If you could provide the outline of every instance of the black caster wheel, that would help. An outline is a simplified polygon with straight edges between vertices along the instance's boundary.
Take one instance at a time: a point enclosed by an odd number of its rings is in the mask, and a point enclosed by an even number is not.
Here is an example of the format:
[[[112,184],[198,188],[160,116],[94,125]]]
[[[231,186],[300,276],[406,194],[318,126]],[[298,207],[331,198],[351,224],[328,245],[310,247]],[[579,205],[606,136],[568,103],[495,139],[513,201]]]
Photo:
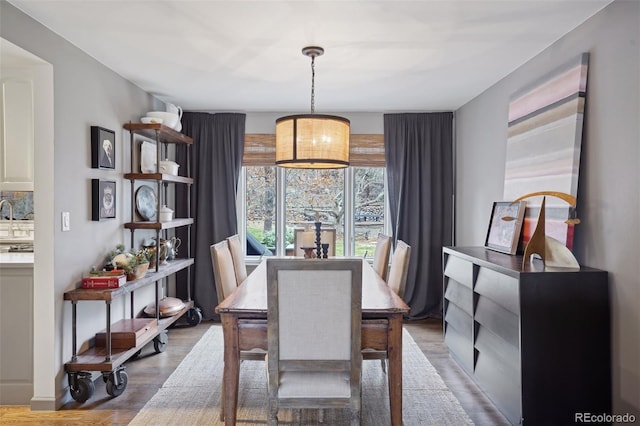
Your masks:
[[[120,369],[116,371],[109,374],[107,378],[106,385],[106,392],[113,397],[117,397],[123,393],[127,386],[128,380],[128,376],[124,369]]]
[[[95,390],[95,386],[91,378],[91,374],[82,372],[80,373],[73,373],[69,375],[70,387],[70,393],[72,398],[76,401],[82,403],[86,402],[87,400],[91,398]]]
[[[188,310],[186,316],[187,323],[191,326],[194,326],[199,324],[202,320],[202,314],[200,309],[195,307]]]
[[[156,353],[161,353],[165,351],[167,343],[168,343],[168,336],[165,330],[159,334],[153,339],[154,348]]]
[[[139,357],[142,352],[142,349],[141,349],[137,351],[131,356],[131,359],[135,359]]]

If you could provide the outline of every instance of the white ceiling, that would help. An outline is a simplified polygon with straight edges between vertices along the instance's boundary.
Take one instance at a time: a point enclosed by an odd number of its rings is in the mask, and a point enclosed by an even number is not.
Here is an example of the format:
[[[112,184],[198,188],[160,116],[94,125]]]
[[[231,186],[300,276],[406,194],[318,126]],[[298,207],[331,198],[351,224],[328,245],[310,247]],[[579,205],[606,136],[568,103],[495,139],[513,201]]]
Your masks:
[[[354,0],[318,1],[284,0],[198,0],[8,0],[14,5],[142,89],[188,110],[231,111],[285,111],[308,112],[310,108],[311,60],[301,53],[302,46],[313,45],[323,46],[326,54],[316,59],[315,112],[376,112],[453,110],[465,104],[611,2],[607,0],[390,0],[376,1]]]

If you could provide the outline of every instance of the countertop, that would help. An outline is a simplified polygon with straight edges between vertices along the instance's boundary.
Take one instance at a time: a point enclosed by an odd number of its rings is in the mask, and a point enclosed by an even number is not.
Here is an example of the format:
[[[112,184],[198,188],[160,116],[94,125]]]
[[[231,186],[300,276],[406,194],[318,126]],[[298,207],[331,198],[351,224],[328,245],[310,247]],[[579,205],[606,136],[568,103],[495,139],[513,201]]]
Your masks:
[[[29,267],[33,267],[34,259],[34,252],[24,253],[18,253],[0,252],[0,268],[8,268]]]

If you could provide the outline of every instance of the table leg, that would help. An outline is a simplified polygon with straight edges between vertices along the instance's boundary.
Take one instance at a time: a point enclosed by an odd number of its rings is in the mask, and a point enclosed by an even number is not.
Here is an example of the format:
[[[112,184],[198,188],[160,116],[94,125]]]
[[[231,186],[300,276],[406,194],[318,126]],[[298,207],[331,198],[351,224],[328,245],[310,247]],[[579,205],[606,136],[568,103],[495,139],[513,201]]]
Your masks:
[[[390,404],[391,424],[394,426],[402,426],[402,318],[402,314],[389,317],[388,342],[388,379]]]
[[[224,420],[226,426],[232,426],[236,424],[236,413],[238,396],[239,378],[239,347],[238,320],[236,316],[228,314],[221,314],[224,339],[223,396],[222,400],[224,405]]]

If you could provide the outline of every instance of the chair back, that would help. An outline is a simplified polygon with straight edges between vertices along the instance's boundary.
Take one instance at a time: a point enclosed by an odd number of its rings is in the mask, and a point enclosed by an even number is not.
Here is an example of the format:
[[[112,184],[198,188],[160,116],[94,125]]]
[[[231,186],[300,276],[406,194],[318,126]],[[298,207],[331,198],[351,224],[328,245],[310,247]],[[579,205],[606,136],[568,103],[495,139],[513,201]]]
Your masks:
[[[376,244],[372,266],[375,272],[385,281],[387,281],[387,276],[388,272],[390,255],[392,243],[392,237],[379,233]]]
[[[392,259],[387,283],[392,290],[401,298],[403,298],[405,290],[409,263],[411,251],[411,247],[401,240],[397,240],[396,247]]]
[[[247,277],[247,270],[245,261],[245,257],[242,249],[242,245],[238,233],[227,238],[227,241],[230,249],[234,267],[237,285],[240,285]]]
[[[362,259],[343,259],[322,260],[304,259],[267,259],[268,341],[269,398],[271,407],[306,407],[310,408],[349,407],[358,412],[360,408],[361,354],[361,321]]]
[[[224,240],[210,246],[211,258],[215,285],[217,298],[219,304],[227,297],[236,289],[237,285],[234,264],[227,240]]]

